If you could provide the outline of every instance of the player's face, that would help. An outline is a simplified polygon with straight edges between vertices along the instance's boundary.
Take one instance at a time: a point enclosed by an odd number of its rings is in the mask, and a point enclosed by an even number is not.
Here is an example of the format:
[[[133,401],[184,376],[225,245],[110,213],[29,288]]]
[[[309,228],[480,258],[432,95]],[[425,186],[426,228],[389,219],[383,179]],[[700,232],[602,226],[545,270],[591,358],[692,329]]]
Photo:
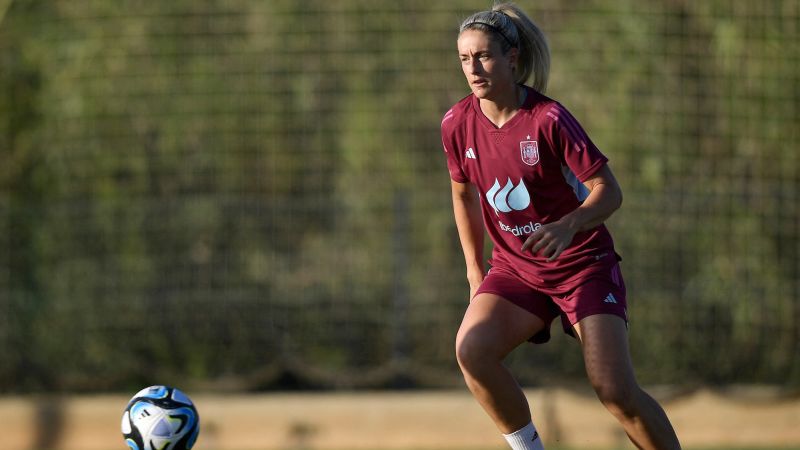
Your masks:
[[[476,30],[465,30],[458,38],[457,45],[463,71],[472,91],[478,98],[492,100],[514,89],[516,84],[514,78],[513,67],[517,53],[516,49],[512,49],[504,55],[498,42],[492,39],[490,35],[484,32]]]

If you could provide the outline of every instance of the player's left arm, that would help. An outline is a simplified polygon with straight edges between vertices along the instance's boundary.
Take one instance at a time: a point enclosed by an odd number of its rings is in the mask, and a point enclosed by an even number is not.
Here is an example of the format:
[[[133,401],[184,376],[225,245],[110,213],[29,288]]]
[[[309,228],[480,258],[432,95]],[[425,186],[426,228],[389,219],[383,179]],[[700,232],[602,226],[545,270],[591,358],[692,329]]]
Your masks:
[[[622,191],[609,166],[605,164],[583,183],[589,191],[588,196],[580,206],[557,221],[546,224],[542,226],[527,238],[522,247],[523,252],[529,249],[532,253],[547,257],[549,262],[555,260],[571,243],[576,233],[589,230],[601,224],[606,220],[622,205]]]

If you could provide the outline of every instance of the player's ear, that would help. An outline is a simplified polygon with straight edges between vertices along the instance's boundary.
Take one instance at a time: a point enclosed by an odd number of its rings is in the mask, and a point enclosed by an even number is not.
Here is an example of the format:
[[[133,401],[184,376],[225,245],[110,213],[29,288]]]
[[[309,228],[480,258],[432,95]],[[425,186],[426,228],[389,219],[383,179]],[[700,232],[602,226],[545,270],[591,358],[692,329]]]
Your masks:
[[[511,69],[515,71],[516,70],[519,54],[519,50],[515,47],[511,47],[508,52],[507,55]]]

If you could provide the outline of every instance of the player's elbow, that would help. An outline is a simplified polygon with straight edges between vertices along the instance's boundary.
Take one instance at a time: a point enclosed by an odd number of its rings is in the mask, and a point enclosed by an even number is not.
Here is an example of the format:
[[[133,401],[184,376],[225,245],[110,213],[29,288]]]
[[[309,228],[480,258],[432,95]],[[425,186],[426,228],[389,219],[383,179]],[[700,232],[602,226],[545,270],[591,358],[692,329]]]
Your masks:
[[[606,198],[612,212],[615,211],[621,207],[623,200],[623,195],[621,187],[617,181],[613,177],[610,177],[602,183],[604,189],[603,193]]]
[[[603,209],[607,211],[609,215],[621,207],[623,198],[622,192],[620,186],[616,183],[611,182],[607,183],[600,183],[594,187],[600,188],[598,192],[599,202],[603,205]]]
[[[623,193],[619,185],[615,183],[613,191],[614,203],[614,211],[615,211],[621,207],[623,202]]]

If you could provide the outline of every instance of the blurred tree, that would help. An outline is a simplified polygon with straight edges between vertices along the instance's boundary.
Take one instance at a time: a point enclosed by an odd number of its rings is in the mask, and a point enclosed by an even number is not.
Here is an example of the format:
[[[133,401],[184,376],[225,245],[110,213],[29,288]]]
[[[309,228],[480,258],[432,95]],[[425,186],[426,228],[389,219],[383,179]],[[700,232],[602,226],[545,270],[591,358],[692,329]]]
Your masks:
[[[457,376],[451,345],[467,295],[438,124],[446,109],[469,92],[457,63],[455,41],[459,19],[487,5],[476,0],[457,7],[433,2],[180,0],[165,3],[21,0],[0,2],[0,350],[0,391],[127,388],[158,381],[230,382],[243,388],[267,388],[290,381],[298,386],[374,386],[453,383]],[[800,261],[797,224],[800,165],[795,147],[797,128],[797,2],[774,0],[751,5],[727,2],[588,1],[575,5],[545,0],[529,11],[549,37],[554,60],[548,94],[567,105],[610,159],[625,192],[625,206],[609,222],[623,260],[631,304],[631,337],[639,374],[648,383],[767,382],[795,386],[800,382]],[[548,346],[519,350],[509,360],[527,384],[583,378],[580,355],[567,339],[557,338]]]

